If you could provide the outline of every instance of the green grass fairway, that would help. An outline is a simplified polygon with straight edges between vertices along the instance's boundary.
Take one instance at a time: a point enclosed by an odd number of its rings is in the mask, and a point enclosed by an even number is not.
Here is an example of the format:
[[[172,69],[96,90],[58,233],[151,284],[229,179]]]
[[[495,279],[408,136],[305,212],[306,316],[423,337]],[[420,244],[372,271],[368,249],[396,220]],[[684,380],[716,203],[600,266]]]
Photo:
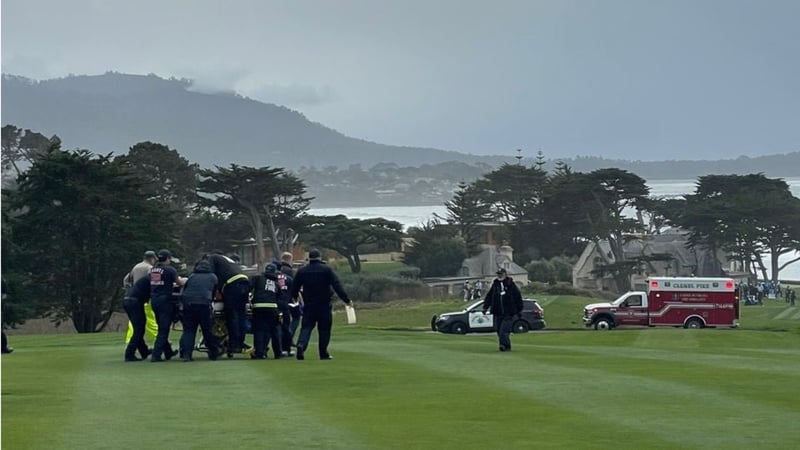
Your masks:
[[[568,330],[515,335],[513,353],[498,353],[494,335],[459,336],[379,328],[426,326],[432,313],[451,309],[455,302],[360,310],[358,327],[345,327],[338,313],[332,348],[335,361],[318,361],[313,346],[306,361],[252,361],[241,358],[212,362],[199,358],[193,363],[122,363],[122,335],[12,336],[13,354],[2,356],[2,445],[3,449],[252,448],[298,449],[585,448],[734,448],[795,449],[800,441],[800,318],[779,303],[745,310],[741,329],[643,329],[603,332]],[[561,309],[580,315],[569,304],[580,300],[552,298],[545,304],[546,318],[569,322],[573,315],[557,313]]]

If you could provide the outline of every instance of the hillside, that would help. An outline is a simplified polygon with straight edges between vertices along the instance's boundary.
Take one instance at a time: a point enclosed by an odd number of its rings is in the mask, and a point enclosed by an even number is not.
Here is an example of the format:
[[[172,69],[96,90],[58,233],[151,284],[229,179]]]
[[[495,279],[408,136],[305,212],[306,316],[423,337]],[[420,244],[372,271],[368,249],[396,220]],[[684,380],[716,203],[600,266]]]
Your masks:
[[[476,161],[478,157],[442,150],[384,145],[348,137],[334,130],[310,121],[300,113],[281,106],[259,102],[230,93],[206,94],[192,91],[188,80],[163,79],[153,75],[147,76],[108,73],[100,76],[75,76],[38,82],[24,78],[5,75],[2,81],[2,102],[3,124],[12,124],[59,136],[67,147],[83,147],[98,152],[125,152],[133,143],[149,140],[168,144],[202,166],[234,162],[246,165],[268,165],[294,168],[302,166],[340,166],[356,162],[368,166],[383,162],[391,162],[407,165],[432,164],[454,160],[469,162]]]
[[[163,143],[175,148],[192,161],[206,167],[232,163],[259,166],[268,165],[298,169],[304,166],[317,168],[336,167],[343,169],[357,163],[367,172],[378,163],[389,163],[412,169],[427,165],[440,165],[442,173],[429,178],[445,177],[450,183],[475,178],[474,168],[486,169],[504,162],[515,162],[512,151],[506,156],[479,156],[443,150],[385,145],[349,137],[318,123],[311,122],[302,114],[282,106],[260,102],[231,93],[207,94],[193,91],[189,80],[111,73],[94,76],[76,76],[40,81],[5,74],[2,79],[2,122],[60,137],[66,148],[87,148],[99,153],[109,152],[124,153],[132,144],[147,140]],[[721,161],[672,161],[669,154],[663,154],[663,161],[637,161],[613,160],[595,156],[582,156],[564,160],[576,170],[587,171],[605,167],[617,167],[629,170],[647,179],[692,179],[710,173],[740,174],[762,172],[772,177],[796,177],[800,161],[800,150],[790,153],[749,158],[736,155]],[[642,149],[642,160],[654,157],[647,149]],[[533,159],[524,159],[525,164],[533,163]],[[454,166],[460,172],[452,174]]]

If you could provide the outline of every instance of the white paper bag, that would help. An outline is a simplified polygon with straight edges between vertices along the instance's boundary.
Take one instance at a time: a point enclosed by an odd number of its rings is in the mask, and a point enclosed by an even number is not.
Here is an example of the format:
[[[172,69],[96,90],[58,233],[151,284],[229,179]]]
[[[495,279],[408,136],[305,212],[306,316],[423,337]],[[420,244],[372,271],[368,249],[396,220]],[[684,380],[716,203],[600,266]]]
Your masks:
[[[357,323],[356,314],[354,307],[349,305],[345,305],[346,312],[347,318],[347,323],[348,325],[352,325]]]

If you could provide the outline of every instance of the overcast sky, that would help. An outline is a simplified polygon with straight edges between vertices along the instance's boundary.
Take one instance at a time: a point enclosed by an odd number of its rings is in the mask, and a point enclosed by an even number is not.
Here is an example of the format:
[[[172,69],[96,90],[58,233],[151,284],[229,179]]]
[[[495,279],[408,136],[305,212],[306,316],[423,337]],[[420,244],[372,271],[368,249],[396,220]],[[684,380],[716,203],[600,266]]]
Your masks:
[[[473,153],[513,153],[519,147],[530,157],[540,148],[550,157],[589,155],[635,159],[699,159],[800,151],[800,0],[547,0],[509,1],[401,0],[327,1],[2,0],[2,71],[39,79],[113,71],[193,78],[200,90],[232,90],[256,99],[285,105],[345,134],[383,143],[434,147]]]

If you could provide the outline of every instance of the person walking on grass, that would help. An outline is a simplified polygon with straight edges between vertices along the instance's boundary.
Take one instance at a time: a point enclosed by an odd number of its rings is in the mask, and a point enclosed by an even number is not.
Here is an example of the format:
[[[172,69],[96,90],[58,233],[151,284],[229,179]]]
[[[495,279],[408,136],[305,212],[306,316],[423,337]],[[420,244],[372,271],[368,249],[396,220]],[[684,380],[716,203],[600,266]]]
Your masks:
[[[522,297],[519,289],[514,282],[512,278],[508,277],[506,269],[501,268],[496,271],[497,278],[493,282],[484,300],[483,309],[484,314],[489,310],[494,317],[494,323],[499,342],[499,350],[502,352],[511,351],[511,346],[510,335],[515,317],[522,313],[523,305]]]
[[[131,330],[130,336],[124,354],[124,361],[128,362],[139,361],[145,359],[149,356],[150,351],[144,339],[146,329],[147,319],[145,304],[149,302],[151,292],[150,279],[146,276],[138,279],[127,291],[123,304],[124,309],[128,316]],[[137,358],[135,354],[138,349],[141,359]]]
[[[179,277],[175,268],[171,266],[172,256],[168,250],[159,250],[158,255],[158,262],[150,271],[151,304],[158,324],[158,330],[151,357],[151,362],[161,362],[165,359],[170,360],[175,354],[169,342],[169,334],[177,309],[177,305],[173,298],[173,290],[175,285],[181,286],[185,283],[183,278]]]
[[[196,265],[193,271],[186,280],[182,296],[183,310],[182,318],[183,332],[180,341],[180,353],[183,360],[188,362],[193,360],[192,355],[198,326],[200,327],[210,360],[216,360],[221,352],[217,336],[212,331],[212,314],[211,305],[218,280],[217,276],[211,272],[211,267],[208,261],[201,260]]]
[[[279,321],[279,289],[277,266],[273,264],[268,264],[263,273],[254,276],[249,280],[253,289],[252,312],[253,345],[254,349],[251,359],[266,359],[270,340],[272,344],[274,358],[279,360],[282,356],[282,348],[281,329]]]
[[[206,255],[205,259],[209,262],[212,271],[217,277],[222,293],[226,325],[228,333],[228,353],[239,353],[249,350],[249,346],[244,343],[247,331],[247,306],[250,287],[249,279],[244,273],[240,265],[228,257],[215,251]]]
[[[332,359],[328,349],[331,336],[332,324],[332,307],[331,302],[332,290],[348,305],[352,306],[352,302],[342,287],[340,282],[333,270],[322,261],[320,251],[313,248],[309,253],[309,263],[297,271],[291,287],[290,298],[296,302],[302,288],[304,305],[300,337],[297,344],[296,353],[297,360],[303,360],[313,329],[317,326],[319,341],[319,356],[323,361]]]

